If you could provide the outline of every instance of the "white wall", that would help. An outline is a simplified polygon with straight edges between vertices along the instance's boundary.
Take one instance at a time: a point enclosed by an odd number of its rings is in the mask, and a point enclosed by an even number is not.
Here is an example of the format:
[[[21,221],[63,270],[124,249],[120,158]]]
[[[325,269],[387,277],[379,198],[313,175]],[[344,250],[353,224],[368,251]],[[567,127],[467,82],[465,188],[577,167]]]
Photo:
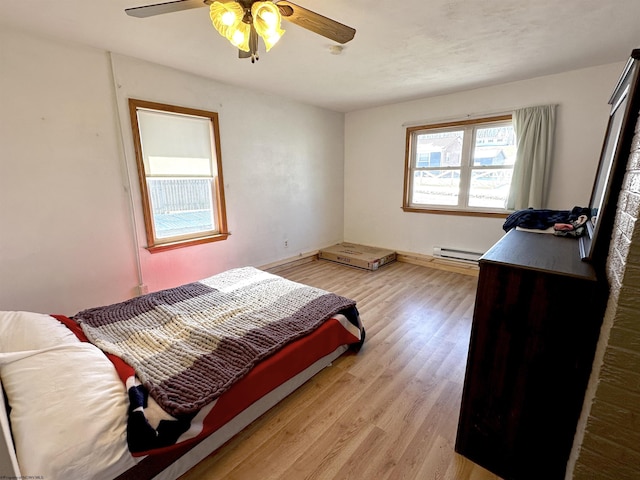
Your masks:
[[[113,65],[118,88],[113,83],[111,56],[104,51],[0,29],[0,106],[0,146],[0,310],[30,310],[71,315],[84,308],[115,302],[133,296],[141,277],[152,291],[192,281],[235,266],[267,264],[343,240],[344,115],[253,91],[244,90],[138,60],[114,55]],[[132,97],[219,112],[228,222],[232,234],[229,240],[149,255],[146,250],[126,98]],[[131,223],[133,204],[137,231]]]
[[[16,309],[73,314],[77,308],[115,301],[129,296],[136,281],[133,243],[130,231],[126,192],[123,187],[119,160],[118,137],[108,58],[105,52],[48,41],[0,29],[0,146],[0,310]]]
[[[137,241],[142,247],[146,244],[127,99],[134,98],[214,111],[219,113],[221,147],[228,226],[232,235],[225,241],[151,254],[144,248],[139,248],[143,281],[152,290],[175,286],[241,265],[262,265],[338,242],[342,239],[343,219],[343,173],[344,115],[257,92],[245,90],[128,57],[113,55],[113,61],[128,174],[131,179],[137,228]]]
[[[607,103],[624,64],[618,63],[609,65],[459,93],[348,113],[345,122],[345,240],[409,252],[431,255],[434,246],[446,246],[484,252],[502,236],[503,219],[402,212],[406,124],[417,125],[508,112],[516,108],[544,104],[558,104],[554,166],[552,170],[548,209],[565,209],[588,204],[605,131],[609,107]]]

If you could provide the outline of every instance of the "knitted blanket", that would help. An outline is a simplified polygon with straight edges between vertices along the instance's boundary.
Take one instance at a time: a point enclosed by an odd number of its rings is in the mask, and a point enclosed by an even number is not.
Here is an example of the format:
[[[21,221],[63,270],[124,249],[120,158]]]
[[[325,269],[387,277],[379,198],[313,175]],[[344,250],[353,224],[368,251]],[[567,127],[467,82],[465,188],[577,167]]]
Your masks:
[[[313,331],[334,314],[355,305],[354,301],[319,289],[296,283],[251,267],[228,271],[191,284],[138,297],[118,304],[84,310],[73,317],[81,326],[89,340],[104,351],[116,355],[134,368],[137,376],[163,410],[175,416],[194,413],[223,393],[260,361],[292,341]]]

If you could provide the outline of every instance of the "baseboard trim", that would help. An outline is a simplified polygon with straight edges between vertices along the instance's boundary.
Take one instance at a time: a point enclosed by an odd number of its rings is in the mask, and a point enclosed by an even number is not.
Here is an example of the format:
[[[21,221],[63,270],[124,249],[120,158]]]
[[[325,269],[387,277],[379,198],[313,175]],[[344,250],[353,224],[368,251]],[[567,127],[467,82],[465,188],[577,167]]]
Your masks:
[[[479,273],[479,267],[473,264],[464,262],[458,262],[454,260],[448,260],[427,255],[407,252],[396,251],[396,261],[420,266],[478,277]],[[302,253],[295,257],[290,257],[258,267],[261,269],[274,274],[292,267],[312,262],[319,259],[319,250],[310,252]]]
[[[271,273],[275,273],[295,266],[304,264],[309,263],[313,261],[318,260],[319,256],[319,249],[314,251],[305,253],[302,253],[295,257],[291,257],[287,258],[265,265],[258,267],[262,270],[267,271]]]
[[[461,262],[434,257],[428,255],[397,251],[397,261],[418,265],[430,268],[458,273],[466,275],[478,277],[479,273],[479,267],[473,263]]]

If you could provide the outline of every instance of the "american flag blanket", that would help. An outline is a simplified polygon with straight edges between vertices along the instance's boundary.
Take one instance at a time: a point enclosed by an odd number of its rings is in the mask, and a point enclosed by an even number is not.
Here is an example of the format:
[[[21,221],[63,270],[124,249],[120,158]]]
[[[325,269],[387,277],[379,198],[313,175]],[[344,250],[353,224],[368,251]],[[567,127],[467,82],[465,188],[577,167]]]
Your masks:
[[[363,342],[364,334],[354,301],[326,291],[297,283],[251,267],[245,267],[228,271],[194,283],[145,295],[117,304],[85,310],[72,317],[80,326],[88,339],[111,357],[128,389],[130,403],[128,433],[129,448],[133,452],[143,452],[175,443],[202,409],[211,405],[236,382],[241,379],[258,363],[292,342],[312,332],[335,314],[344,314]]]

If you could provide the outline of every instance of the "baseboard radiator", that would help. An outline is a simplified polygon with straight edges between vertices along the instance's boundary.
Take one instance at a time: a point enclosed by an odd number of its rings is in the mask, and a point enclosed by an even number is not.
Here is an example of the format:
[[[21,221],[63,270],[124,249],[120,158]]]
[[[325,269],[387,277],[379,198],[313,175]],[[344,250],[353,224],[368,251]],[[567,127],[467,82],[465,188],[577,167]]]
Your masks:
[[[478,260],[483,254],[478,252],[467,251],[444,247],[434,247],[433,252],[434,257],[443,259],[463,262],[477,264]]]

